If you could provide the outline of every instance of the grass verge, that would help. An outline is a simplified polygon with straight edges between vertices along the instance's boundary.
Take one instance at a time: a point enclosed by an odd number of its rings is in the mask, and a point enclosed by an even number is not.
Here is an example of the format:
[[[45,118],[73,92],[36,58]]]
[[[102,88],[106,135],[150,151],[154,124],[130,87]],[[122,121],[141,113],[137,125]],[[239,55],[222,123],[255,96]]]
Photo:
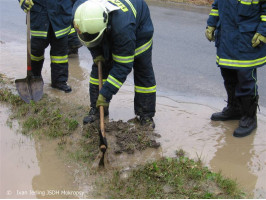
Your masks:
[[[196,162],[182,155],[175,158],[163,158],[155,162],[152,162],[133,170],[127,178],[121,178],[123,177],[119,171],[116,172],[111,180],[109,189],[112,191],[110,198],[121,199],[125,198],[146,199],[185,199],[189,198],[198,199],[208,199],[227,198],[232,199],[245,197],[243,193],[239,190],[235,181],[225,178],[219,173],[214,173],[208,170],[208,168],[203,166],[200,161]]]
[[[60,101],[57,99],[49,99],[47,95],[44,95],[42,99],[38,103],[32,101],[28,104],[24,103],[19,96],[12,93],[10,89],[0,89],[0,102],[3,102],[11,104],[13,113],[10,117],[12,119],[19,119],[21,123],[22,129],[22,133],[28,135],[32,134],[35,135],[44,135],[53,138],[64,137],[62,136],[70,135],[78,126],[78,121],[68,115],[64,114],[62,110],[58,105],[60,105]]]

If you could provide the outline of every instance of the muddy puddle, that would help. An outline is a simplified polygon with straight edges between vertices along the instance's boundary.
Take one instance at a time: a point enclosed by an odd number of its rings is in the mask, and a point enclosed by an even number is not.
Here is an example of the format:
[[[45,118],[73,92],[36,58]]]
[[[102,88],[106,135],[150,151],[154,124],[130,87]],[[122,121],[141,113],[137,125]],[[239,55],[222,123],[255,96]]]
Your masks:
[[[70,166],[66,165],[63,161],[59,159],[57,152],[55,151],[57,143],[50,141],[41,140],[39,141],[35,141],[29,137],[21,134],[19,131],[19,124],[15,121],[10,122],[8,117],[9,117],[10,112],[6,105],[0,105],[0,123],[1,163],[0,198],[10,198],[12,199],[17,198],[21,199],[52,198],[73,198],[84,197],[85,193],[79,190],[77,185],[74,184],[74,178],[70,173]]]
[[[211,169],[216,172],[222,171],[222,174],[236,180],[244,190],[248,192],[248,197],[255,198],[266,198],[266,186],[265,182],[266,174],[266,139],[265,135],[266,125],[266,120],[265,113],[258,113],[258,127],[254,134],[244,138],[234,138],[232,134],[238,123],[237,121],[225,122],[213,122],[209,119],[212,113],[218,111],[225,104],[219,99],[200,97],[188,100],[176,94],[172,94],[168,97],[163,95],[158,90],[157,105],[157,112],[154,119],[156,124],[155,132],[162,136],[156,140],[161,144],[160,150],[147,150],[141,153],[136,152],[134,156],[129,156],[122,153],[116,164],[123,166],[133,166],[137,163],[143,163],[151,158],[154,159],[164,156],[174,156],[176,150],[183,149],[192,158],[199,158]],[[49,189],[58,190],[78,187],[73,182],[73,176],[68,176],[67,167],[61,161],[56,158],[56,153],[51,151],[57,145],[49,142],[40,145],[48,151],[39,151],[39,144],[18,134],[13,133],[11,138],[7,137],[5,145],[13,148],[12,153],[18,155],[14,159],[21,156],[24,164],[17,164],[21,161],[15,161],[9,157],[5,157],[5,162],[1,164],[1,184],[8,186],[8,182],[14,182],[9,184],[11,188],[5,186],[1,195],[5,195],[7,190],[12,190],[14,193],[18,188],[22,190],[45,190]],[[58,97],[64,102],[71,102],[85,106],[89,106],[89,77],[91,58],[87,49],[82,47],[78,57],[70,58],[70,73],[69,84],[72,86],[73,92],[68,94],[52,89],[50,85],[49,49],[46,50],[46,58],[43,71],[44,83],[44,92],[53,97]],[[26,77],[26,73],[25,69],[26,63],[25,49],[24,45],[17,44],[16,51],[12,50],[9,43],[1,44],[2,53],[0,64],[1,73],[12,79]],[[130,76],[129,79],[122,87],[117,95],[115,95],[110,106],[110,119],[115,121],[120,120],[126,121],[135,117],[133,109],[133,94],[134,88]],[[4,124],[2,118],[7,116],[7,110],[1,107],[1,141],[6,138],[2,136],[8,129]],[[27,146],[27,152],[20,151],[21,145],[12,145],[14,141],[19,141],[23,138],[23,147]],[[90,186],[84,182],[79,184],[79,190],[84,191],[89,190]],[[28,174],[27,178],[13,179],[17,171],[20,174]],[[34,196],[26,196],[29,198],[42,198],[41,194]],[[1,156],[7,151],[1,148]],[[21,188],[19,184],[26,185],[26,188]],[[11,55],[17,59],[10,59]],[[15,169],[6,166],[15,166]],[[15,198],[19,196],[10,196]]]

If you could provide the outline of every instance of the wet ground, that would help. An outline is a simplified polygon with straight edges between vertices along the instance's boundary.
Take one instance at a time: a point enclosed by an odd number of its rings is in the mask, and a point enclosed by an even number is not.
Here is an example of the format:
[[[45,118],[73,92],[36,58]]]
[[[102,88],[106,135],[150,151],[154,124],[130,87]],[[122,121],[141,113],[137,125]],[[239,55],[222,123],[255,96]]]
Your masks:
[[[0,198],[19,198],[23,199],[36,198],[74,198],[81,197],[85,194],[79,190],[73,177],[70,172],[70,168],[73,167],[66,164],[59,158],[55,148],[57,145],[56,141],[36,140],[36,141],[27,136],[20,134],[18,123],[15,121],[10,122],[9,117],[10,112],[7,105],[0,105],[0,125],[1,135],[0,139],[1,147],[1,189]]]
[[[258,129],[251,135],[244,138],[233,138],[232,133],[237,126],[238,121],[224,122],[212,122],[209,118],[212,113],[220,110],[225,104],[220,98],[201,96],[185,96],[177,92],[159,90],[157,98],[157,111],[154,119],[156,124],[155,132],[162,136],[156,140],[162,145],[159,150],[149,149],[141,153],[137,152],[132,156],[120,155],[120,160],[114,164],[122,166],[132,166],[150,159],[155,159],[161,156],[174,156],[176,150],[181,148],[186,151],[191,158],[201,158],[206,165],[215,172],[222,171],[223,175],[237,180],[241,187],[248,192],[249,197],[260,198],[266,198],[266,139],[265,135],[266,125],[266,114],[262,112],[258,114]],[[1,198],[43,198],[41,191],[50,190],[54,192],[60,191],[61,198],[66,198],[65,194],[61,194],[61,191],[89,191],[92,187],[86,182],[78,182],[83,179],[78,179],[69,174],[69,167],[59,159],[55,150],[58,144],[45,141],[39,143],[16,132],[18,127],[16,123],[11,130],[6,124],[9,112],[5,105],[1,105],[0,109],[1,155]],[[81,47],[79,57],[69,58],[70,68],[70,74],[69,83],[74,91],[68,94],[52,89],[50,85],[49,49],[46,50],[46,58],[43,70],[44,84],[44,92],[51,96],[58,97],[63,101],[89,106],[89,98],[88,89],[91,58],[87,49]],[[21,38],[16,42],[10,39],[0,42],[1,49],[0,72],[13,79],[26,77],[26,41]],[[113,98],[110,108],[110,119],[115,121],[120,120],[126,121],[135,117],[133,109],[133,88],[131,75],[122,87],[118,94]],[[33,190],[40,191],[40,194],[29,193]],[[49,198],[47,191],[44,198]],[[264,106],[260,110],[265,111]]]
[[[266,119],[264,115],[258,113],[258,127],[254,134],[244,138],[239,139],[232,136],[232,132],[237,125],[238,121],[224,122],[212,122],[209,118],[212,113],[219,110],[223,105],[211,98],[206,99],[212,105],[216,104],[217,108],[212,106],[195,103],[194,99],[187,99],[174,94],[167,96],[161,96],[159,92],[157,100],[157,112],[155,118],[156,127],[154,131],[162,136],[156,140],[161,144],[161,150],[148,150],[143,153],[136,153],[137,156],[128,156],[122,155],[118,162],[122,166],[133,166],[137,163],[145,162],[145,158],[149,159],[161,156],[174,156],[176,150],[181,148],[186,151],[191,158],[201,158],[205,164],[213,170],[217,172],[221,170],[225,176],[235,179],[244,189],[250,193],[250,197],[254,197],[259,198],[266,197],[266,187],[264,181],[266,173],[265,161],[266,159],[266,141],[264,134],[266,127]],[[17,156],[6,155],[6,147],[1,149],[1,157],[5,155],[14,159],[5,159],[1,167],[1,184],[7,186],[9,181],[12,189],[3,187],[2,195],[9,190],[16,191],[15,189],[30,191],[32,189],[42,191],[49,188],[56,191],[60,188],[76,188],[72,185],[74,178],[68,176],[67,168],[55,155],[53,151],[56,147],[56,143],[47,142],[41,145],[37,145],[28,138],[14,133],[5,138],[4,134],[12,132],[6,127],[5,122],[7,115],[7,110],[2,104],[1,111],[1,141],[5,140],[6,146],[12,146],[13,150],[20,153],[23,158],[17,158]],[[70,58],[70,73],[69,84],[73,87],[73,92],[68,94],[55,90],[50,87],[50,78],[49,59],[46,59],[43,73],[45,85],[44,92],[51,96],[58,97],[64,102],[74,102],[78,104],[86,106],[89,104],[88,91],[89,75],[88,66],[91,61],[86,49],[82,48],[79,57]],[[120,120],[126,121],[130,119],[134,118],[133,105],[133,85],[127,82],[113,99],[110,108],[110,119],[115,121]],[[16,53],[16,59],[9,59],[12,48],[7,44],[1,45],[2,53],[1,65],[1,70],[6,76],[14,79],[26,76],[23,66],[26,65],[23,52],[24,47],[18,45]],[[5,166],[17,166],[14,170],[19,174],[25,174],[27,178],[15,179],[8,175],[12,172]],[[30,153],[25,153],[19,149],[29,147]],[[23,159],[24,164],[20,166],[15,159]],[[21,187],[13,183],[22,183],[27,188]],[[20,141],[24,140],[13,145],[12,141]],[[53,167],[51,167],[51,160],[54,160]],[[17,66],[15,70],[9,66]],[[21,197],[17,194],[14,198]],[[198,101],[206,101],[203,98]],[[126,163],[120,163],[122,159]],[[12,129],[16,130],[17,126]],[[43,159],[42,163],[39,159]],[[53,179],[56,175],[57,179]]]

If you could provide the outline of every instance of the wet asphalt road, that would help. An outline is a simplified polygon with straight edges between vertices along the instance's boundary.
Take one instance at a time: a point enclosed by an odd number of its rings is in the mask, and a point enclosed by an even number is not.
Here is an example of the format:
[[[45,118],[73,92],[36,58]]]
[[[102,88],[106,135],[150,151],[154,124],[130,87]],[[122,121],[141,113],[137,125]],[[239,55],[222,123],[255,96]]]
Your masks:
[[[194,101],[201,101],[200,103],[207,104],[210,102],[204,102],[206,97],[218,100],[224,104],[223,100],[226,99],[226,96],[219,68],[217,68],[215,63],[216,55],[214,44],[209,42],[205,39],[204,33],[210,8],[203,7],[185,8],[178,7],[173,8],[159,7],[154,5],[150,5],[150,9],[155,29],[154,39],[153,62],[159,94],[161,94],[175,98],[175,96],[182,96]],[[17,42],[21,43],[25,42],[26,34],[25,17],[25,13],[21,10],[17,1],[1,0],[0,5],[0,29],[2,42]],[[258,68],[258,82],[260,98],[260,105],[266,108],[266,68]],[[86,52],[87,48],[81,47],[80,52]],[[212,105],[218,108],[218,106]]]

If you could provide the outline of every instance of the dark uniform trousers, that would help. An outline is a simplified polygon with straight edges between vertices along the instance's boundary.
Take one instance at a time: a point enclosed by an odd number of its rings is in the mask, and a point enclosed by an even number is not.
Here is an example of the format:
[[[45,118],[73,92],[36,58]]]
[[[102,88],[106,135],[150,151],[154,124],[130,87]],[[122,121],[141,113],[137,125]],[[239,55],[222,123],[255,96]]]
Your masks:
[[[61,82],[66,82],[68,79],[68,36],[63,37],[58,39],[56,38],[53,30],[51,25],[50,25],[47,36],[47,38],[43,38],[33,37],[31,39],[31,59],[32,71],[34,76],[41,76],[42,67],[43,67],[44,58],[44,54],[45,50],[48,46],[50,43],[51,48],[50,52],[51,66],[51,77],[52,83]]]
[[[69,34],[68,35],[68,47],[71,48],[76,48],[81,46],[81,44],[78,38],[77,33],[73,27],[74,27],[72,23],[71,28],[71,30]]]
[[[254,97],[258,95],[257,76],[257,70],[256,68],[250,69],[238,69],[240,70],[233,69],[221,68],[221,73],[224,80],[224,84],[227,89],[227,86],[231,86],[235,88],[235,95],[236,97],[249,96],[254,96]]]
[[[133,67],[134,71],[135,95],[134,100],[134,106],[135,114],[139,116],[145,116],[154,117],[155,112],[156,98],[156,84],[155,77],[152,64],[152,46],[148,50],[139,55],[134,58],[134,63]],[[91,73],[90,82],[90,91],[91,107],[96,107],[96,102],[99,94],[98,75],[98,69],[96,64],[93,64]],[[108,76],[112,64],[111,62],[107,64],[105,63],[103,67],[103,81],[105,82]],[[141,89],[142,87],[147,88],[153,88],[150,93],[146,91],[144,93]]]

